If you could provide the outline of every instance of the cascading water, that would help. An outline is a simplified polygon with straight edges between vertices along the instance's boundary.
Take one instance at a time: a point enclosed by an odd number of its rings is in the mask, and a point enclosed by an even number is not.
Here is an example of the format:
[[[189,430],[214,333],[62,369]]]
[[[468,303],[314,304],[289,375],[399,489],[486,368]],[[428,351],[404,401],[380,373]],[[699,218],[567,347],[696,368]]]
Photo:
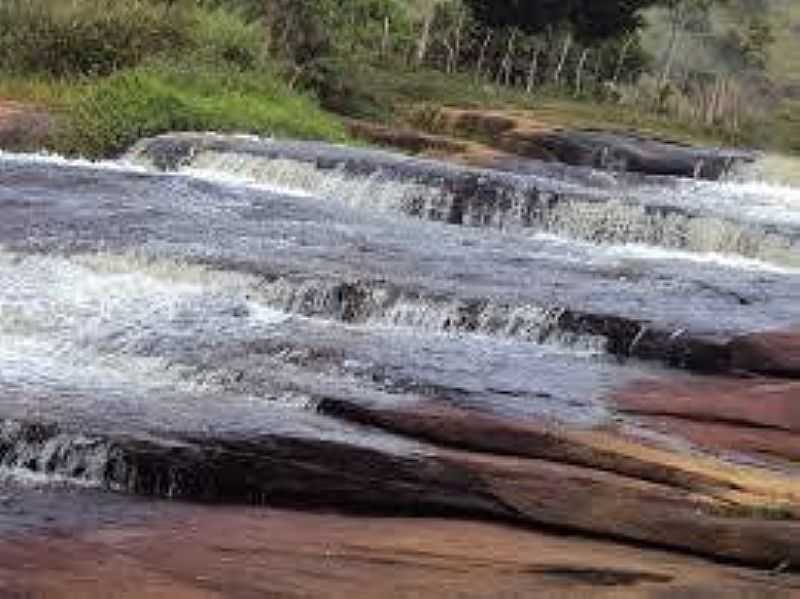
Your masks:
[[[108,444],[101,439],[86,437],[79,434],[68,434],[35,425],[30,426],[14,421],[4,421],[0,426],[0,470],[13,475],[40,477],[44,480],[62,479],[68,481],[76,481],[97,485],[103,483],[106,478],[106,469],[110,461],[110,449]]]
[[[726,181],[774,189],[780,193],[794,199],[793,201],[796,207],[798,200],[798,188],[800,188],[800,158],[768,153],[760,156],[752,162],[740,164],[725,178]]]
[[[665,185],[663,178],[634,180],[621,178],[618,185],[597,190],[567,179],[563,166],[556,170],[559,181],[465,169],[446,168],[429,161],[393,157],[315,145],[183,135],[141,142],[128,156],[131,161],[230,183],[266,185],[278,190],[340,201],[351,207],[400,212],[428,220],[514,231],[532,230],[600,243],[619,244],[644,244],[693,252],[731,254],[789,266],[800,266],[800,213],[796,189],[763,183],[675,180]]]
[[[93,164],[37,156],[0,156],[0,468],[77,479],[139,492],[175,496],[246,498],[298,493],[292,473],[313,445],[338,444],[373,457],[423,455],[431,449],[409,438],[355,425],[320,411],[317,406],[348,402],[371,408],[432,404],[581,425],[601,424],[611,418],[604,397],[626,381],[666,376],[674,368],[721,372],[730,367],[726,344],[734,335],[800,323],[799,210],[792,188],[760,187],[754,183],[644,180],[592,188],[560,167],[558,179],[467,169],[375,151],[192,133],[142,141],[121,163]],[[253,460],[259,476],[242,475],[242,454]],[[321,476],[314,465],[305,476]]]

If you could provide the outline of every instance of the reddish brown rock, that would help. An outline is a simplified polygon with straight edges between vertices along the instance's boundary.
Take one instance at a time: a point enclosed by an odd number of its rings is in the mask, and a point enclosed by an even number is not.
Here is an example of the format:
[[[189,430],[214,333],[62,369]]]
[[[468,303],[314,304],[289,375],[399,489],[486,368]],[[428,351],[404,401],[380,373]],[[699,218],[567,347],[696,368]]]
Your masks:
[[[794,520],[797,489],[786,490],[775,484],[751,485],[727,476],[724,471],[673,461],[663,454],[628,451],[571,432],[539,429],[529,424],[514,424],[495,417],[455,409],[420,405],[405,409],[367,408],[343,402],[322,402],[320,407],[325,413],[453,448],[440,450],[437,457],[453,467],[444,471],[460,472],[469,477],[461,482],[463,497],[490,498],[494,506],[504,506],[511,518],[527,525],[544,525],[592,535],[608,536],[641,543],[662,545],[689,552],[765,565],[791,558],[800,560],[800,547],[795,540],[800,533],[800,523]],[[750,497],[740,504],[738,493],[762,494],[761,499]],[[781,523],[761,518],[761,514],[780,514]],[[781,497],[782,507],[776,510],[773,502]]]
[[[446,160],[468,166],[488,168],[495,168],[500,164],[512,160],[513,156],[505,152],[474,141],[426,133],[410,128],[393,128],[364,121],[348,120],[346,124],[350,133],[354,136],[382,146],[387,146],[431,158]]]
[[[787,381],[778,379],[744,379],[711,377],[703,378],[687,378],[665,383],[660,381],[639,383],[616,395],[615,401],[621,411],[632,414],[655,416],[667,416],[707,423],[718,423],[749,428],[770,429],[796,433],[800,432],[800,382]]]
[[[490,418],[476,416],[477,426],[470,427],[467,413],[441,411],[430,425],[398,413],[393,425],[388,411],[384,423],[426,442],[371,448],[335,441],[275,434],[252,437],[195,435],[167,439],[124,436],[106,440],[114,446],[114,463],[106,470],[117,488],[145,495],[230,503],[258,503],[304,509],[334,509],[350,513],[464,517],[513,523],[522,527],[546,527],[564,532],[614,539],[771,568],[786,560],[800,565],[800,522],[797,518],[800,494],[798,483],[754,472],[735,476],[704,464],[680,463],[664,453],[632,449],[566,435],[547,436]],[[31,425],[17,430],[27,442],[44,443],[61,432],[59,428]]]
[[[438,445],[488,454],[539,459],[616,473],[624,476],[691,490],[718,488],[729,489],[737,486],[717,471],[689,467],[684,463],[674,461],[664,452],[643,451],[641,446],[622,447],[619,442],[611,443],[608,437],[586,431],[568,430],[529,421],[511,421],[499,417],[441,405],[417,404],[409,408],[390,408],[368,407],[351,402],[325,399],[321,401],[318,409],[325,414],[360,424],[378,427],[387,431],[425,440]]]
[[[654,428],[667,435],[688,440],[696,446],[727,455],[750,456],[762,460],[767,459],[785,471],[794,472],[800,459],[800,382],[777,379],[743,379],[710,377],[703,379],[686,378],[666,383],[652,382],[640,383],[615,396],[615,402],[619,411],[635,416],[639,424]]]
[[[795,331],[759,333],[737,338],[730,343],[731,360],[733,369],[784,377],[800,378],[800,329]],[[795,398],[800,403],[800,392]]]
[[[647,423],[660,431],[673,435],[678,435],[701,447],[737,454],[749,455],[763,459],[783,461],[789,460],[800,464],[800,437],[797,433],[778,430],[737,426],[729,424],[699,421],[668,417],[647,417]]]
[[[574,537],[554,536],[491,525],[450,520],[378,519],[264,510],[219,509],[187,506],[182,513],[135,528],[109,526],[77,536],[51,536],[0,543],[0,596],[46,599],[139,598],[201,599],[298,598],[386,598],[579,597],[638,598],[791,597],[800,590],[800,579],[792,575],[767,573],[712,564],[698,559]]]
[[[744,506],[717,500],[702,493],[694,493],[599,471],[542,461],[463,456],[458,463],[471,469],[492,496],[516,512],[521,523],[529,525],[546,525],[560,530],[671,548],[679,551],[768,567],[784,562],[800,563],[800,524],[791,508],[777,509],[772,506]]]

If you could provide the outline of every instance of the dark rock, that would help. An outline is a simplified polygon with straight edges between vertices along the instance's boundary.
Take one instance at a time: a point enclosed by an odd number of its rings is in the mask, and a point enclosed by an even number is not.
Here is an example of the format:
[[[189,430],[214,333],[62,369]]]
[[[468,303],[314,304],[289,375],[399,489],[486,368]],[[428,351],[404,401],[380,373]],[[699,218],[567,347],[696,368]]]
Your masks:
[[[710,474],[681,468],[646,456],[627,453],[612,444],[604,445],[604,439],[586,431],[566,430],[552,426],[537,425],[532,422],[514,422],[495,416],[439,405],[416,405],[412,408],[394,408],[368,407],[343,400],[322,399],[317,407],[321,413],[348,421],[427,441],[439,445],[481,453],[546,460],[611,472],[624,476],[687,489],[731,488],[730,482]]]
[[[493,147],[516,156],[548,162],[559,162],[575,166],[622,172],[629,172],[655,176],[673,176],[717,180],[730,171],[736,164],[753,162],[756,157],[754,153],[737,150],[695,147],[690,145],[648,137],[634,133],[608,130],[568,129],[552,126],[537,120],[535,113],[452,109],[444,108],[437,114],[433,124],[434,129],[456,135],[475,136],[487,140]]]
[[[745,152],[730,150],[698,148],[686,145],[646,138],[636,135],[616,132],[581,130],[559,130],[541,134],[529,140],[529,143],[537,143],[548,150],[557,160],[573,165],[586,166],[607,170],[629,172],[660,176],[674,176],[717,180],[730,171],[736,164],[754,161],[755,155]]]

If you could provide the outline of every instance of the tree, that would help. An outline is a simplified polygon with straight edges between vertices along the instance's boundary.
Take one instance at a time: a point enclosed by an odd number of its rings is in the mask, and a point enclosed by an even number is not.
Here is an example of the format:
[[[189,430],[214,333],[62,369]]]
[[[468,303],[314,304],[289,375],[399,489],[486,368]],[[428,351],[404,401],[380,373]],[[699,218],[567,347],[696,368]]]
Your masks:
[[[657,3],[667,9],[669,15],[670,31],[669,43],[666,49],[658,85],[659,89],[663,89],[671,77],[676,55],[683,35],[688,31],[702,31],[708,29],[711,10],[717,4],[726,4],[728,0],[661,0]]]
[[[642,25],[641,11],[657,3],[657,0],[511,0],[504,2],[498,2],[494,0],[465,0],[478,20],[488,27],[495,28],[517,27],[527,34],[538,34],[548,30],[563,28],[571,31],[576,40],[584,44],[594,43],[635,31]]]

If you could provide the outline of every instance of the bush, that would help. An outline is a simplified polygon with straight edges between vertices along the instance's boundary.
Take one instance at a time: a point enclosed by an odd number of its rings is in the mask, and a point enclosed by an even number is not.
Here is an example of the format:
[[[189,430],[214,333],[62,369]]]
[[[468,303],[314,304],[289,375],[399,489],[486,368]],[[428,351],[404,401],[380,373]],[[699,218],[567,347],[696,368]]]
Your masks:
[[[123,2],[111,0],[3,0],[0,4],[0,70],[10,73],[34,73],[58,78],[80,76],[103,76],[125,68],[135,66],[152,57],[168,55],[184,57],[191,55],[207,61],[229,62],[243,68],[253,68],[266,57],[266,43],[258,24],[246,22],[238,12],[224,9],[209,10],[190,2],[159,2],[155,0],[135,0]]]
[[[118,154],[142,137],[172,130],[217,130],[335,140],[347,139],[341,124],[321,110],[313,99],[289,89],[268,59],[266,38],[258,21],[249,21],[226,3],[215,8],[197,0],[160,1],[156,0],[0,0],[0,95],[46,106],[57,118],[48,143],[50,148],[66,154],[79,154],[92,158]]]
[[[191,51],[201,60],[222,62],[233,64],[243,69],[255,68],[265,64],[267,60],[267,51],[264,33],[256,22],[247,22],[239,12],[221,8],[213,10],[195,8],[188,12],[186,19],[188,27],[187,35]]]
[[[246,132],[265,135],[281,135],[299,138],[343,141],[347,139],[344,129],[338,121],[321,110],[312,99],[292,91],[270,72],[241,71],[227,66],[195,64],[188,66],[179,66],[157,63],[138,67],[86,85],[80,93],[69,93],[62,120],[51,145],[59,152],[93,158],[119,154],[140,138],[167,131],[184,130]]]
[[[137,64],[147,56],[182,47],[188,42],[187,29],[184,12],[168,5],[140,0],[121,2],[113,0],[4,0],[0,5],[0,68],[6,72],[43,74],[55,77],[64,77],[78,75],[105,75],[119,69]]]

